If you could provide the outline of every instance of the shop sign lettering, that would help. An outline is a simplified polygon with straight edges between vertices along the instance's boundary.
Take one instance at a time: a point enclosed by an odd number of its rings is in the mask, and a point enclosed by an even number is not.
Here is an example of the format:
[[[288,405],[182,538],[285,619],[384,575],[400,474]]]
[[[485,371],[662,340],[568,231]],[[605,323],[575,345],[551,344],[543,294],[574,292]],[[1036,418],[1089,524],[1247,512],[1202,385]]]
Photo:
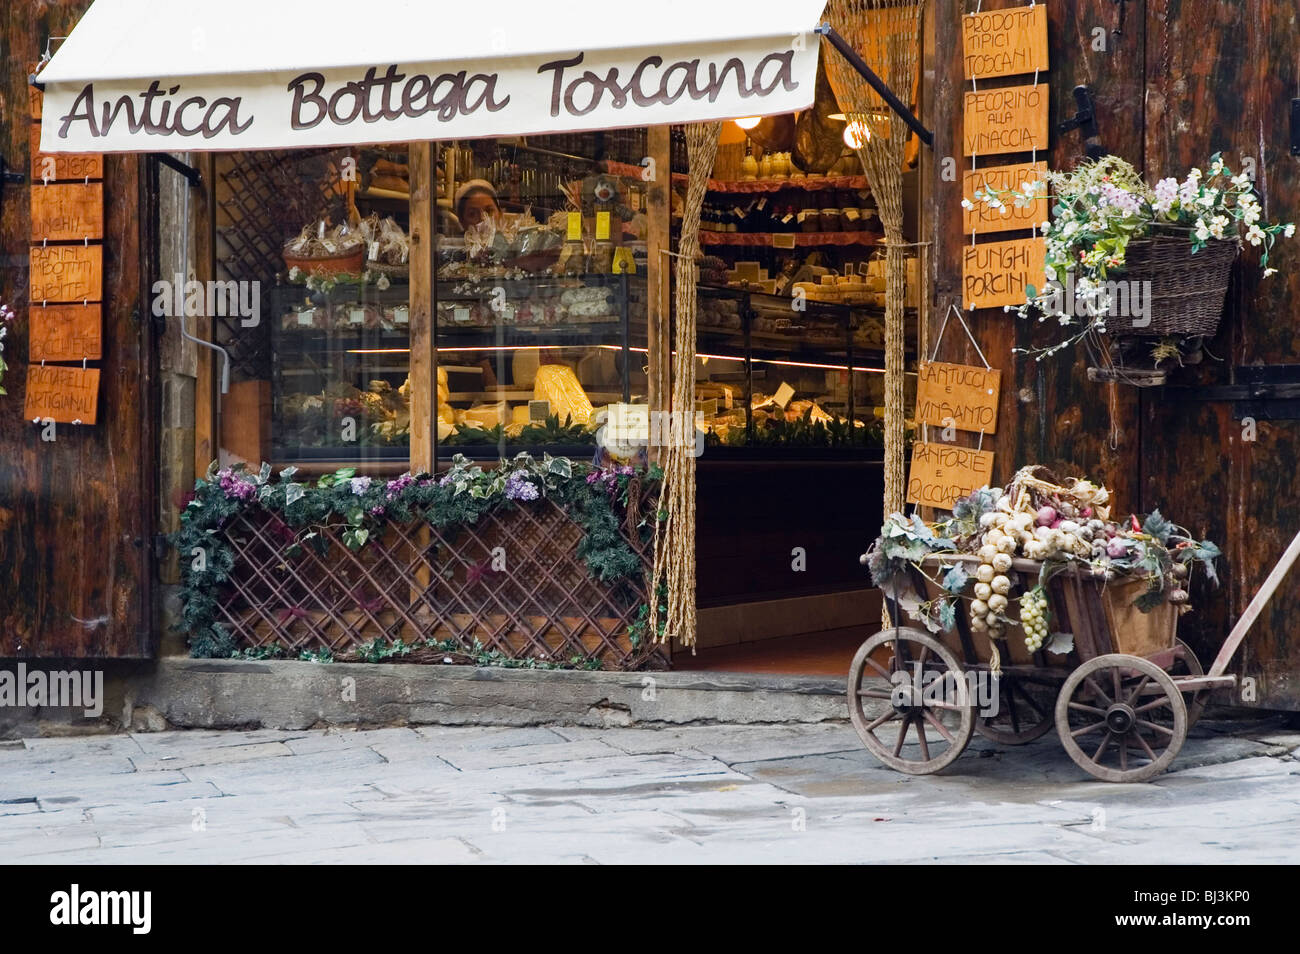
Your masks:
[[[967,308],[1017,306],[1027,301],[1027,287],[1041,288],[1045,281],[1045,241],[1040,238],[978,244],[964,247],[962,272],[963,301]]]
[[[30,132],[30,148],[31,160],[30,179],[32,183],[73,180],[80,181],[98,180],[103,178],[103,155],[99,153],[44,153],[40,151],[40,125],[33,123]]]
[[[919,423],[988,434],[996,433],[1001,372],[995,369],[973,366],[923,361],[918,363],[918,377],[915,420]]]
[[[916,441],[913,445],[912,460],[908,478],[907,502],[949,510],[957,500],[991,483],[994,451]]]
[[[31,242],[53,242],[99,240],[103,238],[103,183],[56,183],[44,184],[35,179],[31,192]]]
[[[964,16],[963,21],[963,55],[966,79],[981,79],[1006,76],[1044,70],[1048,68],[1047,22],[1046,3],[1035,6],[985,12]]]
[[[27,371],[24,416],[28,421],[49,420],[61,423],[95,424],[100,370],[95,368],[29,364]]]
[[[970,156],[1046,149],[1048,145],[1048,88],[1045,84],[1021,86],[966,92],[964,96],[964,154]]]

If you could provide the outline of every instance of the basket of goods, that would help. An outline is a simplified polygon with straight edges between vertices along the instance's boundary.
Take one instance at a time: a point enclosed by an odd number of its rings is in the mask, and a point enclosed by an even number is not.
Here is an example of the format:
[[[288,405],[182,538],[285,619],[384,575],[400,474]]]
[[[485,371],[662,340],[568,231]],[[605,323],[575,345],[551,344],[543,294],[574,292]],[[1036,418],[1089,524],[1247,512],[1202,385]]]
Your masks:
[[[361,275],[366,248],[364,234],[345,225],[330,228],[327,221],[323,219],[305,226],[298,236],[283,246],[282,258],[292,274],[294,270],[307,277],[334,278],[343,275]]]
[[[1049,354],[1095,332],[1125,337],[1186,339],[1213,336],[1218,329],[1234,263],[1244,245],[1260,248],[1259,265],[1266,278],[1277,271],[1268,264],[1275,239],[1294,235],[1294,224],[1263,222],[1261,202],[1247,173],[1234,175],[1216,152],[1206,172],[1194,167],[1183,180],[1168,176],[1149,186],[1133,166],[1114,155],[1082,163],[1070,172],[1049,172],[1045,179],[1008,190],[978,189],[974,198],[1005,214],[1012,202],[1018,209],[1045,200],[1049,189],[1054,195],[1052,220],[1043,224],[1046,246],[1044,281],[1027,287],[1027,301],[1016,309],[1021,318],[1056,319],[1066,330],[1066,340],[1040,350]]]
[[[1059,479],[1044,467],[1022,467],[1007,488],[982,488],[955,503],[952,517],[927,526],[918,516],[893,515],[862,561],[870,566],[873,581],[911,617],[933,633],[960,632],[971,639],[980,662],[1055,665],[1108,652],[1147,656],[1175,646],[1178,616],[1190,610],[1188,586],[1194,567],[1200,565],[1214,584],[1217,547],[1165,519],[1158,510],[1141,520],[1132,515],[1112,520],[1109,490],[1084,478]]]
[[[368,272],[392,279],[405,280],[409,275],[409,239],[406,233],[391,216],[380,220],[377,215],[371,215],[361,223],[360,228],[366,247],[365,267]]]

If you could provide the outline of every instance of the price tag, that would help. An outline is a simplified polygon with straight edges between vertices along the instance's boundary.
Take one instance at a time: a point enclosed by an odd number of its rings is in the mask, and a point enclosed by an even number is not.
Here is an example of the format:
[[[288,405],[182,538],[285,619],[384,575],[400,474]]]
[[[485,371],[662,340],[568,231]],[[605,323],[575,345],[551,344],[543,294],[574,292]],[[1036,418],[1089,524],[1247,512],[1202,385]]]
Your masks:
[[[471,316],[470,309],[466,307],[458,306],[453,309],[453,320],[456,322],[468,322]]]
[[[310,327],[314,325],[315,309],[302,309],[297,312],[297,323],[299,326]]]
[[[372,241],[370,244],[368,256],[371,261],[376,261],[379,256],[379,241]]]
[[[794,249],[796,246],[795,233],[772,233],[772,247],[780,249]]]
[[[596,215],[596,240],[609,240],[611,231],[611,216],[609,211],[598,211]]]
[[[788,383],[783,382],[774,395],[773,399],[777,406],[784,410],[796,392]]]
[[[364,323],[365,313],[364,308],[358,307],[350,308],[349,315],[349,324],[354,325],[360,325]]]
[[[409,310],[408,306],[398,306],[393,313],[393,319],[395,324],[405,324],[409,323]]]
[[[582,217],[580,212],[569,212],[567,215],[567,239],[577,241],[582,239]]]

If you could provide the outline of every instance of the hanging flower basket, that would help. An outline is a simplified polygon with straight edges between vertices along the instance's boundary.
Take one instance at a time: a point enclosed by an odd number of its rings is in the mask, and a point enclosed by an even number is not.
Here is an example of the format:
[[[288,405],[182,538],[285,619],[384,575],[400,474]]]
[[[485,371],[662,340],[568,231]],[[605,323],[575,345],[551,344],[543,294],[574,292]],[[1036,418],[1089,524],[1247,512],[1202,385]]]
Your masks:
[[[1148,306],[1146,320],[1112,319],[1108,327],[1109,334],[1121,336],[1130,335],[1146,337],[1213,337],[1217,331],[1223,312],[1233,266],[1239,253],[1240,243],[1235,239],[1210,240],[1198,252],[1187,235],[1155,234],[1128,242],[1125,269],[1111,274],[1114,280],[1127,282],[1130,296],[1139,286]]]

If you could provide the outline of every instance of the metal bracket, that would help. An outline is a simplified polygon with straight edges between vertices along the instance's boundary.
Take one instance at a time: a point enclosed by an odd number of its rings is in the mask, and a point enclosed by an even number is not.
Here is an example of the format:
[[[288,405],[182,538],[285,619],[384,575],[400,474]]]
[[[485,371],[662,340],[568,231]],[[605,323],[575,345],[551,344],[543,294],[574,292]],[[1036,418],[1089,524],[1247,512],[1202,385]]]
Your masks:
[[[841,35],[826,22],[815,28],[815,32],[825,37],[838,50],[896,114],[917,134],[921,141],[933,149],[933,133],[923,125],[906,104],[902,102]]]
[[[1300,156],[1300,98],[1293,98],[1291,101],[1290,118],[1290,151],[1293,156]]]
[[[27,181],[24,173],[9,171],[9,166],[2,156],[0,156],[0,183],[19,185],[23,184]]]
[[[1101,158],[1107,153],[1100,143],[1094,99],[1090,88],[1086,84],[1074,87],[1073,93],[1077,108],[1076,114],[1072,118],[1065,120],[1057,125],[1057,133],[1064,134],[1077,129],[1082,130],[1087,157],[1091,159]]]
[[[166,153],[151,153],[150,158],[178,173],[188,180],[191,186],[196,187],[202,187],[202,177],[198,169],[186,164]]]

